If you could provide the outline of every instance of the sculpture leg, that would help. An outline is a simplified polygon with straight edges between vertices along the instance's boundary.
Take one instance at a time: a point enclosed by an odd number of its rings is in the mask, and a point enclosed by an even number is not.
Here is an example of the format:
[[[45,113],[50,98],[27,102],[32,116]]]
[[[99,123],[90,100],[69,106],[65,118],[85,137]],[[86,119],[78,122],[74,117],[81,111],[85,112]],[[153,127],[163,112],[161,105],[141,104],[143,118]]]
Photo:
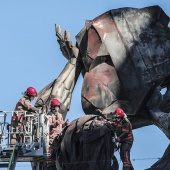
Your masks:
[[[165,134],[168,138],[169,140],[170,138],[170,113],[166,113],[161,111],[159,108],[154,108],[149,110],[151,115],[151,118],[154,124],[160,128]]]
[[[170,97],[170,90],[169,86],[167,86],[167,90],[163,96],[160,92],[160,88],[156,88],[151,98],[148,103],[148,105],[151,121],[163,131],[166,136],[170,139],[170,110],[168,104]],[[149,168],[148,170],[168,170],[169,168],[169,164],[170,146],[168,146],[162,158]]]
[[[170,159],[170,145],[168,145],[168,146],[164,153],[162,158],[160,159],[154,164],[149,168],[145,170],[169,170],[170,164],[169,157]]]
[[[165,112],[169,113],[170,111],[170,84],[169,86],[168,84],[167,89],[164,95],[163,96],[163,102],[161,106],[161,110],[163,110]]]
[[[168,86],[166,93],[163,95],[161,94],[160,89],[158,86],[155,90],[148,103],[148,105],[151,121],[163,131],[168,138],[169,140],[170,138],[170,110],[167,108],[170,108],[165,106],[167,106],[167,102],[170,97],[170,89]]]

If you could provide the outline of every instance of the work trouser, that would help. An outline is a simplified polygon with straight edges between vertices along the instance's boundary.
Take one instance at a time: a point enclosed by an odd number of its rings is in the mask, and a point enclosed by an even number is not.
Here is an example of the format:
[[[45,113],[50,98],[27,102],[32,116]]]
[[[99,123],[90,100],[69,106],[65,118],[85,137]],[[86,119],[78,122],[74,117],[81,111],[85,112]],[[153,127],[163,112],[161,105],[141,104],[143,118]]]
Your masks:
[[[57,128],[52,128],[49,134],[49,146],[50,144],[49,149],[49,153],[50,155],[47,161],[47,164],[55,164],[55,159],[51,158],[52,150],[55,148],[52,148],[52,145],[54,140],[61,132],[62,131]]]
[[[121,143],[120,150],[120,156],[123,163],[123,170],[134,170],[134,169],[131,162],[130,157],[130,152],[133,142],[134,141],[125,141]]]
[[[25,121],[25,118],[23,114],[19,114],[17,117],[17,113],[16,115],[15,112],[12,118],[11,124],[13,131],[13,133],[11,135],[11,139],[10,144],[11,146],[16,144],[16,142],[20,142],[23,143],[23,138],[24,138],[23,134]]]

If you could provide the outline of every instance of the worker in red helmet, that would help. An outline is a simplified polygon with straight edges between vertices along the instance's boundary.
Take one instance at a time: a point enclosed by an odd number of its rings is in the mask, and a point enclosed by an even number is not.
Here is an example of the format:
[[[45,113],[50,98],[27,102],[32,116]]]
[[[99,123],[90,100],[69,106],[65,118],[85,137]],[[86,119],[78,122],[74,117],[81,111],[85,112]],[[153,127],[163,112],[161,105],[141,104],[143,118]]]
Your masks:
[[[37,95],[37,92],[35,88],[33,87],[28,87],[26,91],[25,90],[24,95],[17,103],[15,109],[15,111],[27,111],[34,112],[39,111],[39,109],[35,107],[31,104],[31,101],[33,101]]]
[[[11,121],[13,132],[16,132],[17,127],[18,129],[18,131],[22,133],[19,135],[15,133],[11,135],[11,143],[10,141],[11,146],[15,144],[16,142],[17,141],[22,143],[23,141],[23,134],[22,134],[24,127],[25,122],[26,124],[26,119],[24,115],[25,113],[25,111],[30,112],[39,112],[39,109],[35,107],[31,104],[31,101],[33,101],[37,95],[37,92],[35,88],[33,87],[28,87],[26,91],[25,90],[24,95],[17,103],[15,109],[15,111],[19,111],[14,113],[12,117],[12,121]]]
[[[56,135],[60,134],[60,133],[62,130],[63,123],[64,123],[62,114],[59,112],[61,105],[61,103],[56,99],[52,99],[51,102],[50,107],[50,111],[47,115],[51,117],[49,117],[50,129],[50,143],[51,145]],[[54,137],[53,135],[54,133]]]
[[[58,99],[55,99],[55,98],[51,100],[50,106],[50,110],[47,115],[48,117],[49,122],[50,126],[49,133],[49,152],[51,155],[52,151],[52,144],[56,136],[57,136],[61,133],[62,129],[64,123],[62,114],[60,113],[61,111],[61,104]],[[55,159],[52,159],[50,156],[47,161],[47,169],[49,169],[53,167],[55,167]]]
[[[116,142],[120,142],[120,156],[123,163],[123,170],[134,170],[134,169],[130,160],[130,151],[134,140],[132,130],[132,126],[130,122],[127,118],[126,114],[124,112],[121,108],[117,108],[115,111],[115,115],[116,119],[115,120],[117,121],[113,122],[113,123],[116,128],[116,137],[117,135]]]

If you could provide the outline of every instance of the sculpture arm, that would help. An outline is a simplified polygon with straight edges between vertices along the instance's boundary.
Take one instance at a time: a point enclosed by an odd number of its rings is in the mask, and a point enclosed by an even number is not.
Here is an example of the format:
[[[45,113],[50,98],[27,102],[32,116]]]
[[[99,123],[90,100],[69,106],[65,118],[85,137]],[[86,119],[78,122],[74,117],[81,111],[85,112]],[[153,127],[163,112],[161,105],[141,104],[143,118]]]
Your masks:
[[[56,26],[56,33],[60,47],[61,50],[63,54],[68,60],[68,61],[65,67],[58,77],[51,83],[41,90],[38,94],[38,98],[35,104],[36,106],[40,105],[44,105],[47,109],[49,107],[49,103],[52,98],[57,98],[62,104],[62,109],[60,109],[60,113],[62,113],[64,119],[70,107],[72,93],[79,75],[82,69],[82,63],[78,56],[79,51],[77,47],[73,45],[72,40],[71,42],[70,37],[68,31],[65,31],[65,34],[63,35],[60,27]]]

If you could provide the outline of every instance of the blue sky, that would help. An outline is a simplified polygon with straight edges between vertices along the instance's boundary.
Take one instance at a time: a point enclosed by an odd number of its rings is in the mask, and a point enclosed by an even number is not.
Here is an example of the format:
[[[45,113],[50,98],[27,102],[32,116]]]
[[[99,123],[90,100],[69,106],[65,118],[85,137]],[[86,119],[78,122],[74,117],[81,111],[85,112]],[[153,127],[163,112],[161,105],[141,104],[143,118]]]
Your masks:
[[[0,73],[1,82],[0,91],[0,110],[13,110],[17,101],[22,95],[21,93],[29,86],[33,86],[39,91],[58,76],[64,67],[67,61],[62,55],[56,40],[55,31],[55,23],[60,24],[63,30],[69,30],[74,43],[75,41],[75,37],[79,31],[85,26],[85,20],[90,20],[111,9],[123,7],[136,7],[140,8],[155,5],[159,5],[170,17],[170,3],[166,0],[96,0],[61,0],[63,1],[55,0],[51,0],[47,1],[43,0],[17,0],[13,1],[5,0],[4,1],[0,0],[0,64],[1,62]],[[135,139],[131,154],[131,159],[137,159],[131,163],[133,163],[135,170],[142,170],[151,166],[158,159],[137,160],[142,158],[156,158],[161,157],[169,143],[169,141],[161,131],[156,127],[151,126],[143,128],[134,131]],[[67,117],[72,120],[84,114],[81,105],[81,98],[82,76],[80,76],[74,91],[71,104],[71,108]],[[30,170],[30,166],[24,163],[18,164],[16,170],[24,169],[26,170]]]

